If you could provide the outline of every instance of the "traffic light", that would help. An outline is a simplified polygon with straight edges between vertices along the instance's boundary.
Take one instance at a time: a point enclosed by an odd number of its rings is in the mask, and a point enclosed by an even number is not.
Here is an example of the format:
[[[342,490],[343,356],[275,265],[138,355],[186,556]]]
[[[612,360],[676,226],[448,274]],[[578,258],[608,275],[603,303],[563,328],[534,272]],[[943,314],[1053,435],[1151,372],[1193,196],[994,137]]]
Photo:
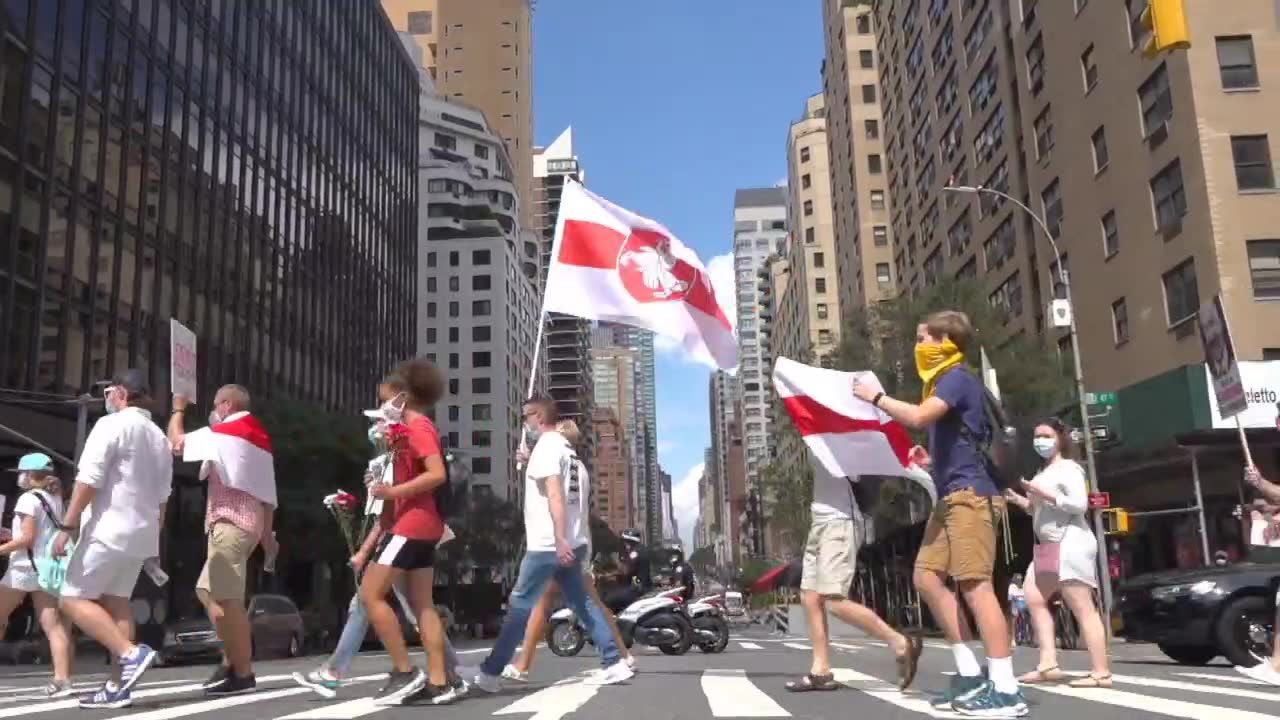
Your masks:
[[[1141,25],[1151,34],[1144,44],[1144,55],[1150,58],[1171,50],[1185,50],[1191,46],[1184,4],[1184,0],[1150,0],[1140,19]]]
[[[1128,534],[1131,530],[1131,519],[1127,511],[1121,508],[1110,508],[1101,510],[1104,532],[1108,535],[1121,535]]]

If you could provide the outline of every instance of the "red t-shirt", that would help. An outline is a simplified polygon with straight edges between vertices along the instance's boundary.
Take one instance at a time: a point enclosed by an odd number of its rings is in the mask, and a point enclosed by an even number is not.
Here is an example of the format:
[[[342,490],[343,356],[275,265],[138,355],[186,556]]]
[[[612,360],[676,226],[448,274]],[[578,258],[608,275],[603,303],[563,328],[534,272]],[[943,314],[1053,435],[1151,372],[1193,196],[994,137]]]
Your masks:
[[[438,431],[427,417],[415,414],[412,419],[407,419],[408,439],[404,446],[395,453],[394,484],[399,485],[409,482],[424,471],[426,458],[442,455]],[[423,492],[413,496],[397,500],[394,504],[391,528],[393,534],[411,539],[437,541],[443,534],[443,522],[438,511],[433,492]]]

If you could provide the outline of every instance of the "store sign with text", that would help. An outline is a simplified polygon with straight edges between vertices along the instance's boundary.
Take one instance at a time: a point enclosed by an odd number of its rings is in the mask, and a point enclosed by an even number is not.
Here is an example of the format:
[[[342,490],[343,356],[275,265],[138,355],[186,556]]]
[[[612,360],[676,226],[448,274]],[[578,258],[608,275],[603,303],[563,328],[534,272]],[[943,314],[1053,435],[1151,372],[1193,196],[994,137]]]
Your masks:
[[[1205,370],[1214,429],[1235,429],[1237,418],[1244,428],[1276,429],[1280,410],[1280,361],[1239,361],[1238,367],[1246,408],[1235,417],[1223,418],[1213,388],[1213,378],[1206,363]]]

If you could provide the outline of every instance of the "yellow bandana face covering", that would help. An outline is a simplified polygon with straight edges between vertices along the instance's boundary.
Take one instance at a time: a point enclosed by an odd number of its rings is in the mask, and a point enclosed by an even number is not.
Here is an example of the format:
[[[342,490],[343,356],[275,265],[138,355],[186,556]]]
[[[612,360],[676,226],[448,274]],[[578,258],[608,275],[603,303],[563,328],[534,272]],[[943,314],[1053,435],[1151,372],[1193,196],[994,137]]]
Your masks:
[[[924,384],[923,397],[926,400],[935,394],[937,379],[946,371],[964,362],[964,355],[960,350],[951,340],[947,339],[940,343],[923,343],[915,345],[915,356],[917,371]]]

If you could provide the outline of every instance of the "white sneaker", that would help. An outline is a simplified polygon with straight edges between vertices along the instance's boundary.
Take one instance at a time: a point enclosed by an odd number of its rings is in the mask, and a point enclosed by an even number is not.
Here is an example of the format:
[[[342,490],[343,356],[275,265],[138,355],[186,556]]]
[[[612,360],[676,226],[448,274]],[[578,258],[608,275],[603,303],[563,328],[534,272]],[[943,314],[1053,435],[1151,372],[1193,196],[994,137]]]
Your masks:
[[[626,663],[620,661],[587,677],[584,681],[584,685],[597,686],[611,685],[624,682],[634,677],[635,673]]]
[[[522,683],[527,683],[529,680],[529,676],[527,672],[523,672],[517,669],[514,665],[508,664],[504,669],[500,678]]]
[[[457,670],[458,674],[469,686],[478,688],[486,693],[493,694],[501,691],[501,677],[489,675],[483,672],[479,666],[459,666]]]
[[[629,668],[633,671],[637,671],[637,661],[634,655],[628,655],[624,661]]]
[[[1271,685],[1280,686],[1280,672],[1275,669],[1270,662],[1264,661],[1251,667],[1235,666],[1235,670],[1242,675],[1258,681],[1266,683]]]

